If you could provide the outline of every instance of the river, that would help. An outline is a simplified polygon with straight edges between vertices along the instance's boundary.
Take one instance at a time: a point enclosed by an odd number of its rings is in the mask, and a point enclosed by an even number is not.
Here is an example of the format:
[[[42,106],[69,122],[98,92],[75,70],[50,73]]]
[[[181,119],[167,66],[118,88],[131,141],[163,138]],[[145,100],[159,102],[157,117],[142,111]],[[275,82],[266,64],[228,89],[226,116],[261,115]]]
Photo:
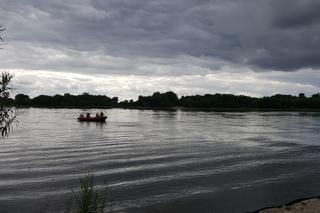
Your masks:
[[[111,191],[112,203],[112,212],[242,212],[251,211],[264,207],[282,204],[300,198],[320,195],[320,112],[212,112],[137,110],[111,109],[105,110],[109,118],[105,124],[77,122],[76,117],[83,111],[75,109],[32,109],[19,109],[19,124],[8,138],[0,139],[0,212],[64,212],[67,198],[74,195],[79,188],[79,179],[92,171],[96,186],[107,184]],[[93,114],[98,110],[92,109]]]

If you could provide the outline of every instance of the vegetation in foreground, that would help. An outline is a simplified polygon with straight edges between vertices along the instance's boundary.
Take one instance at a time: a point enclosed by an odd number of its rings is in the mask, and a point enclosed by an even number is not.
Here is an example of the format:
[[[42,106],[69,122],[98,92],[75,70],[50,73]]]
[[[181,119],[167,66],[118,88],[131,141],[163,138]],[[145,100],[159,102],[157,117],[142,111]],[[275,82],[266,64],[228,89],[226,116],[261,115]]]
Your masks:
[[[11,85],[11,81],[13,77],[13,75],[7,72],[2,72],[0,75],[0,135],[1,137],[8,136],[8,135],[12,129],[13,125],[17,122],[16,117],[15,108],[13,107],[9,107],[7,103],[11,100],[9,99],[10,91],[13,89]]]
[[[94,174],[90,173],[80,179],[80,189],[79,194],[76,194],[70,201],[66,210],[65,209],[65,213],[98,213],[111,212],[111,206],[106,206],[112,202],[112,201],[110,197],[111,195],[110,190],[106,187],[98,187],[94,186],[93,177],[93,175]]]
[[[13,125],[13,124],[17,123],[16,117],[15,108],[11,107],[8,103],[10,103],[10,97],[9,99],[10,92],[14,89],[11,85],[11,80],[12,82],[13,75],[7,72],[1,72],[0,77],[0,137],[8,136],[8,135],[12,129]],[[0,25],[0,34],[2,33],[2,32],[6,30],[7,29]],[[2,40],[3,42],[3,38],[0,35],[0,45],[3,45]],[[0,49],[2,49],[1,46]]]
[[[139,96],[137,101],[127,100],[119,102],[117,97],[110,98],[110,97],[103,95],[91,95],[87,93],[84,93],[80,95],[72,95],[68,93],[61,95],[56,95],[52,96],[42,95],[32,98],[24,94],[17,94],[14,99],[8,99],[6,104],[21,107],[37,107],[60,108],[124,108],[171,108],[175,107],[194,108],[213,108],[248,109],[278,109],[282,110],[299,109],[309,109],[320,110],[320,93],[315,94],[310,97],[306,97],[302,92],[298,96],[277,94],[269,97],[263,97],[259,98],[241,95],[223,94],[209,94],[203,95],[183,96],[179,99],[176,93],[170,91],[164,93],[156,92],[149,96]]]
[[[107,189],[101,188],[103,189],[95,189],[93,183],[93,174],[89,174],[80,180],[81,186],[81,191],[79,201],[79,213],[103,213],[106,207],[107,197],[106,198],[107,193]]]

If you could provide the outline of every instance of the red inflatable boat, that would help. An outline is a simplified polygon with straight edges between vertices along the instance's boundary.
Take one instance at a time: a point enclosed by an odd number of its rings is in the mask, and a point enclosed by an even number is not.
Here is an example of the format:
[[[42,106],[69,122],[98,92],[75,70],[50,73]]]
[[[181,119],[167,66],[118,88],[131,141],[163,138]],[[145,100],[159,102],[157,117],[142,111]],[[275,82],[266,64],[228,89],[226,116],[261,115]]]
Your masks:
[[[102,116],[104,117],[78,117],[77,120],[83,122],[81,121],[94,122],[105,122],[107,118],[107,116]]]

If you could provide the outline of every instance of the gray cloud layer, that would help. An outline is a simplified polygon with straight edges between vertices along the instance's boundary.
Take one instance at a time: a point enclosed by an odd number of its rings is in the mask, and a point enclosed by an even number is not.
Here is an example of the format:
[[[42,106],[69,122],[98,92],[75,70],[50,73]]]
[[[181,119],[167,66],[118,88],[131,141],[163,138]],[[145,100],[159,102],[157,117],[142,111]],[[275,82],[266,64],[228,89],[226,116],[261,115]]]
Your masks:
[[[0,0],[0,19],[9,29],[7,33],[10,40],[30,44],[44,48],[48,47],[63,51],[67,49],[75,51],[84,51],[119,57],[132,58],[140,57],[147,58],[170,58],[185,55],[196,57],[205,57],[258,68],[268,71],[269,69],[285,71],[293,71],[303,68],[319,68],[320,64],[320,14],[320,3],[316,0],[210,0],[87,0],[62,0],[49,1],[37,0],[11,1]],[[37,68],[55,68],[60,61],[56,64],[51,62],[43,66],[30,62],[30,67]],[[73,60],[63,62],[65,67],[78,65]]]
[[[179,94],[232,93],[260,96],[281,93],[297,94],[302,91],[309,95],[320,91],[319,77],[320,55],[320,2],[316,0],[104,0],[9,0],[0,0],[0,23],[7,28],[3,36],[8,43],[0,53],[0,69],[9,69],[16,74],[17,92],[23,92],[34,96],[39,94],[76,93],[87,92],[120,96],[120,98],[135,98],[141,94],[146,95],[158,90],[162,91],[173,90]]]

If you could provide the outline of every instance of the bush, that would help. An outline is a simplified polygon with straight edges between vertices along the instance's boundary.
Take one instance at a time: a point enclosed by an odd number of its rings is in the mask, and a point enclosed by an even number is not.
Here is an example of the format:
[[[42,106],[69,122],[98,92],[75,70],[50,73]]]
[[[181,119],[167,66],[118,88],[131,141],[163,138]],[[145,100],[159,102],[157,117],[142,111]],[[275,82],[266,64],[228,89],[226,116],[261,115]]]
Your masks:
[[[75,199],[77,203],[73,204],[73,200],[71,199],[65,212],[66,213],[102,213],[106,211],[106,204],[112,202],[112,200],[107,198],[109,198],[111,193],[108,187],[102,187],[98,188],[94,186],[93,178],[93,174],[89,173],[84,177],[80,179],[80,190],[79,195],[78,193],[74,199]],[[111,212],[111,208],[110,206],[109,212]]]

